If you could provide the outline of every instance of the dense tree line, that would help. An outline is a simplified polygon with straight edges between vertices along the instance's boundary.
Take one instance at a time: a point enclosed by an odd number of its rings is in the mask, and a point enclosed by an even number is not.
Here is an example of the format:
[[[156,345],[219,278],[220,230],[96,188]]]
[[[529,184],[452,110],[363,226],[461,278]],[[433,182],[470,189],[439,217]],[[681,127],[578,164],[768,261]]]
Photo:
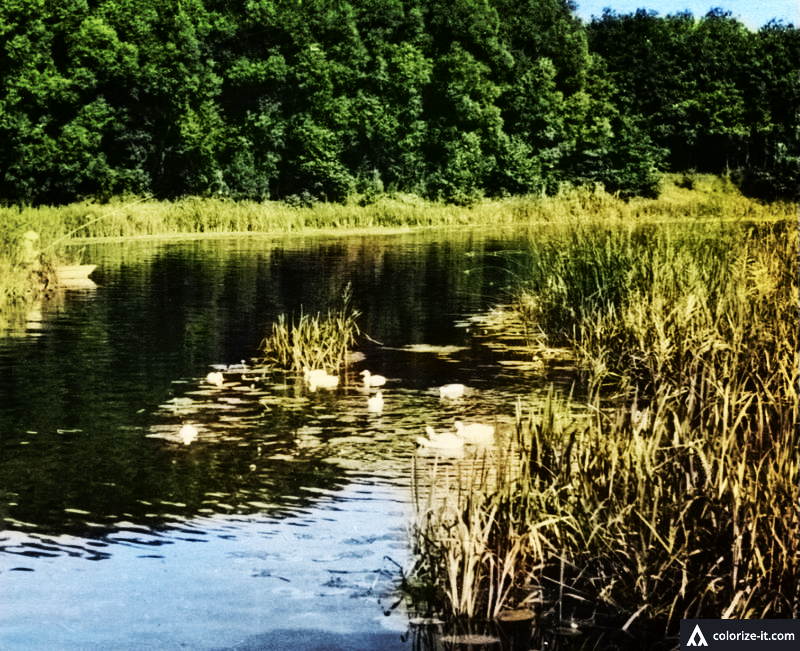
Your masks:
[[[624,196],[656,192],[661,170],[732,171],[762,194],[795,194],[798,162],[798,60],[800,45],[797,28],[772,23],[753,33],[718,9],[698,21],[688,14],[659,18],[645,11],[623,16],[606,13],[586,27],[575,15],[572,0],[5,0],[0,6],[0,202],[55,202],[128,193],[173,197],[188,194],[213,194],[242,198],[312,198],[339,200],[356,191],[367,198],[392,188],[463,203],[482,195],[555,192],[564,184],[600,183]]]
[[[670,169],[719,173],[730,169],[749,192],[756,194],[798,196],[798,178],[800,87],[800,39],[796,28],[771,21],[757,32],[751,32],[722,9],[714,9],[698,22],[688,12],[661,18],[643,9],[621,17],[608,10],[588,26],[590,49],[604,59],[615,89],[613,102],[623,114],[631,117],[667,152]]]

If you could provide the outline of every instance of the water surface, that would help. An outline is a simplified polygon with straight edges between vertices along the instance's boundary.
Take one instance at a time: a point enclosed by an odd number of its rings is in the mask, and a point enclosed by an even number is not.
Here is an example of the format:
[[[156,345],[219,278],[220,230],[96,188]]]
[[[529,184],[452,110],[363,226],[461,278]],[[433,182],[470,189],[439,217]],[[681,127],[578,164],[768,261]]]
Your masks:
[[[515,398],[536,399],[548,383],[541,371],[504,365],[501,354],[478,335],[468,318],[503,300],[521,260],[525,243],[498,233],[427,234],[273,239],[257,237],[94,245],[85,249],[84,260],[98,265],[96,289],[65,293],[43,304],[24,336],[0,338],[0,581],[0,648],[13,648],[287,648],[306,640],[309,648],[411,648],[400,636],[408,628],[402,607],[393,608],[399,568],[407,568],[411,461],[424,425],[451,429],[454,418],[497,423],[501,432],[510,430]],[[348,282],[360,316],[362,360],[353,365],[337,390],[311,393],[295,375],[259,368],[257,346],[279,314],[294,318],[334,307]],[[369,414],[357,372],[365,368],[388,377],[382,414]],[[441,402],[436,387],[449,382],[463,382],[469,390],[462,400]],[[199,440],[186,447],[176,437],[183,422],[196,424]],[[214,369],[224,369],[226,386],[215,388],[204,379]]]

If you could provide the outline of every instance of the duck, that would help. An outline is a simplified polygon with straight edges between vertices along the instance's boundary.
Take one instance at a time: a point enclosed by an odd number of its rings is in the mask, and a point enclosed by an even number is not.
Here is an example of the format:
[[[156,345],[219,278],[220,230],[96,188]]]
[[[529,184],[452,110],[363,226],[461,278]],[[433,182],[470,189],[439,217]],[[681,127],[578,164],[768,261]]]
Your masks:
[[[376,387],[383,386],[387,381],[385,377],[380,375],[374,375],[368,370],[363,370],[360,374],[364,376],[364,386],[368,389],[372,387]]]
[[[453,383],[444,385],[439,388],[440,399],[456,399],[462,397],[464,394],[466,387],[462,384]]]
[[[222,387],[224,380],[223,373],[219,371],[215,372],[210,372],[206,377],[207,382],[218,387]]]
[[[384,403],[382,393],[382,391],[378,391],[373,397],[368,398],[367,403],[367,408],[369,412],[378,413],[382,412]]]
[[[312,370],[307,366],[303,367],[304,378],[306,382],[312,383],[312,381],[323,378],[328,377],[328,372],[324,369],[316,369]]]
[[[495,431],[495,427],[493,426],[480,423],[473,423],[466,425],[460,421],[455,421],[455,426],[456,432],[462,439],[466,443],[486,443],[494,441]]]
[[[181,440],[184,445],[189,445],[198,438],[198,432],[197,428],[190,424],[186,423],[181,428],[178,433]]]
[[[309,387],[312,392],[319,388],[327,388],[325,389],[335,388],[339,383],[339,376],[316,374],[318,375],[313,375],[308,379]]]
[[[463,452],[464,440],[458,433],[450,432],[436,433],[431,426],[427,426],[426,429],[427,438],[423,437],[416,437],[416,441],[420,448],[427,449],[433,449],[439,451],[450,451]]]

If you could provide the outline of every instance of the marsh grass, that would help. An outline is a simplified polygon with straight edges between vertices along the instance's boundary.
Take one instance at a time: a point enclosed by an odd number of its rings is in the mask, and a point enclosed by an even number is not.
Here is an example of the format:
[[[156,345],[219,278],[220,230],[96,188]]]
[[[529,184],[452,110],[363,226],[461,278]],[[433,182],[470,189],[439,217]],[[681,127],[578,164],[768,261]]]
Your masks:
[[[676,175],[665,178],[662,194],[658,199],[635,199],[624,201],[597,188],[566,189],[557,196],[526,196],[495,200],[481,200],[467,207],[428,201],[411,194],[387,193],[366,202],[362,196],[354,196],[344,203],[266,201],[262,203],[211,198],[188,197],[174,201],[161,201],[150,198],[119,197],[105,203],[85,202],[53,207],[46,206],[0,208],[0,221],[13,215],[34,230],[53,231],[55,238],[73,232],[73,239],[98,238],[156,237],[184,234],[280,233],[303,232],[320,229],[405,228],[440,226],[535,224],[566,221],[657,222],[681,219],[767,220],[784,219],[796,214],[796,204],[778,202],[766,204],[746,198],[725,178],[699,175],[691,191],[682,187],[681,178]]]
[[[288,321],[286,315],[280,315],[259,347],[263,355],[264,363],[300,372],[305,368],[313,369],[338,370],[346,365],[348,354],[360,333],[357,322],[360,313],[352,307],[352,288],[349,282],[342,293],[341,304],[325,316],[320,313],[315,315],[301,314],[299,320]]]
[[[54,278],[54,268],[58,258],[53,248],[47,246],[52,239],[52,230],[36,231],[36,240],[27,239],[26,235],[31,229],[20,212],[9,211],[0,218],[0,318],[4,311],[29,304],[40,298],[48,280]]]
[[[666,177],[660,198],[624,201],[597,188],[566,189],[555,197],[529,196],[477,201],[468,207],[427,201],[411,194],[389,193],[366,200],[364,196],[353,196],[343,205],[306,201],[260,203],[212,198],[187,197],[176,201],[159,201],[149,197],[119,197],[105,203],[89,201],[61,206],[0,206],[0,309],[30,299],[40,288],[40,278],[32,278],[16,259],[19,239],[28,229],[39,233],[43,268],[46,272],[57,264],[78,262],[77,247],[88,240],[113,238],[168,237],[258,233],[274,234],[303,233],[321,230],[399,229],[432,227],[501,226],[538,228],[543,224],[590,224],[599,222],[636,224],[680,220],[747,220],[772,221],[796,218],[797,204],[777,202],[766,205],[743,196],[727,178],[695,175],[690,191],[679,175]]]
[[[445,510],[419,508],[414,537],[422,574],[443,586],[439,611],[456,617],[495,616],[500,610],[538,602],[542,621],[557,629],[569,617],[582,618],[624,635],[676,635],[681,618],[782,618],[798,616],[798,223],[793,220],[776,224],[711,223],[627,226],[590,223],[559,229],[532,245],[528,281],[519,291],[516,306],[521,320],[576,351],[589,389],[589,415],[577,416],[551,397],[539,411],[517,408],[517,443],[503,458],[505,484],[458,486],[454,494],[471,493]]]
[[[690,190],[680,175],[666,176],[660,198],[624,201],[597,188],[566,189],[555,197],[530,196],[478,201],[466,207],[426,201],[412,194],[389,193],[369,199],[355,195],[342,205],[308,201],[276,202],[239,202],[217,198],[188,197],[174,201],[159,201],[149,197],[119,197],[105,203],[89,201],[61,206],[0,206],[0,310],[35,297],[43,285],[40,275],[31,276],[16,259],[20,237],[30,229],[40,234],[41,268],[46,273],[58,264],[79,262],[78,246],[89,240],[114,238],[167,237],[259,233],[272,234],[303,233],[324,230],[345,232],[369,229],[445,228],[471,226],[530,228],[536,233],[542,224],[586,225],[600,223],[632,225],[690,219],[697,222],[738,220],[775,221],[797,218],[797,204],[781,202],[766,204],[744,197],[727,178],[695,175]]]

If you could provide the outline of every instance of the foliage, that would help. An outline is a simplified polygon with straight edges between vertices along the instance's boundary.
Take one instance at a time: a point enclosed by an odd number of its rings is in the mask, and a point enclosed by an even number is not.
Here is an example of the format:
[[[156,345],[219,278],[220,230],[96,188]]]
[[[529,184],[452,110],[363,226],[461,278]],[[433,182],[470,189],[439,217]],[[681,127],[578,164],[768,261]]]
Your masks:
[[[654,195],[665,159],[674,168],[737,172],[743,187],[762,196],[792,196],[798,156],[797,29],[772,23],[753,34],[727,14],[713,13],[697,22],[686,13],[661,19],[642,12],[630,17],[608,14],[584,27],[565,0],[423,2],[419,0],[312,0],[304,2],[189,0],[115,0],[25,3],[12,0],[0,7],[0,195],[2,202],[55,203],[130,194],[174,198],[189,195],[258,200],[301,197],[341,202],[354,193],[371,196],[386,189],[469,205],[485,196],[554,192],[565,185],[601,184],[622,196]]]
[[[800,86],[797,82],[800,33],[796,27],[772,21],[756,32],[751,32],[724,10],[714,9],[698,21],[686,12],[660,18],[653,12],[638,10],[635,14],[619,15],[608,9],[587,27],[591,49],[603,57],[615,86],[614,103],[622,113],[635,118],[658,146],[664,148],[673,171],[692,169],[712,173],[735,172],[744,190],[764,198],[797,197],[798,157],[800,153],[800,125],[796,108],[800,101]]]

